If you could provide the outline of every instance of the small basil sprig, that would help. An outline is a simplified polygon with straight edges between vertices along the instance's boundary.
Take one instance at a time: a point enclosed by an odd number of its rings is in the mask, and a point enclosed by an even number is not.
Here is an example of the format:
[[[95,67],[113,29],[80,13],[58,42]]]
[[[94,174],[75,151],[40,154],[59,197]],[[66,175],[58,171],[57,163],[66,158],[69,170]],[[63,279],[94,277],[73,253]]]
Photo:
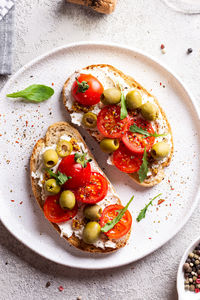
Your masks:
[[[79,82],[78,78],[76,78],[76,83],[77,81],[78,88],[76,93],[85,93],[89,88],[88,82],[85,81]]]
[[[144,152],[142,160],[143,162],[138,172],[139,177],[139,181],[142,182],[146,179],[148,171],[148,163],[147,159],[146,146],[145,147]]]
[[[145,218],[147,210],[150,205],[154,205],[151,203],[157,198],[163,194],[161,193],[159,194],[152,199],[140,212],[137,218],[136,217],[137,222],[139,222],[144,218]]]
[[[137,126],[137,125],[134,124],[130,126],[129,130],[134,133],[139,133],[145,136],[146,137],[155,137],[166,136],[167,134],[168,133],[160,134],[155,133],[157,132],[151,133],[150,133],[146,130],[142,129],[142,128]]]
[[[128,207],[132,201],[134,197],[133,195],[132,197],[124,208],[117,211],[118,213],[118,215],[111,221],[110,221],[104,225],[101,229],[102,232],[107,232],[113,228],[122,218],[126,211],[127,211]]]
[[[87,165],[87,163],[92,161],[92,160],[91,158],[87,159],[86,160],[86,156],[87,154],[85,153],[81,154],[79,153],[75,153],[75,154],[74,158],[77,163],[81,164],[81,165],[84,169]]]
[[[54,90],[50,87],[43,85],[42,85],[35,84],[31,85],[25,89],[20,91],[5,95],[8,97],[13,98],[18,98],[20,97],[30,101],[37,102],[41,102],[48,99],[54,94]]]
[[[62,185],[68,180],[72,178],[71,176],[67,176],[59,171],[57,172],[59,173],[55,173],[51,170],[48,169],[46,170],[50,176],[55,178],[58,185]]]

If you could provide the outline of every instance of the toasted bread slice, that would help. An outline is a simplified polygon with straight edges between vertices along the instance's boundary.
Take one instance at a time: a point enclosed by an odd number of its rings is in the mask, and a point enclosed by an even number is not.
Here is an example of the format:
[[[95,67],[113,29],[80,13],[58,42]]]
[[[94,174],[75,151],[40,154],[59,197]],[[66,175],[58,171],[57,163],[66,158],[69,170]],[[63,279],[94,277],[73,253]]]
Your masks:
[[[44,199],[44,191],[42,187],[38,185],[39,179],[32,176],[32,174],[36,172],[40,161],[40,153],[44,147],[51,147],[52,145],[56,145],[62,135],[69,135],[73,137],[78,143],[82,143],[86,149],[88,149],[88,154],[92,159],[96,167],[100,169],[92,154],[89,150],[86,144],[81,136],[78,131],[71,126],[65,122],[59,122],[55,123],[48,128],[46,135],[43,139],[38,140],[34,147],[31,157],[30,162],[30,168],[32,189],[36,200],[42,210],[43,210]],[[99,252],[100,253],[109,253],[117,250],[125,246],[130,235],[130,230],[129,233],[123,238],[119,240],[115,240],[116,248],[108,247],[104,249],[95,246],[84,243],[82,239],[79,238],[74,234],[70,237],[63,236],[70,244],[79,249],[88,252],[95,253]],[[58,225],[50,222],[58,233],[61,235],[61,231]],[[111,186],[111,184],[105,174],[101,170],[101,172],[108,181]],[[120,198],[117,198],[117,204],[121,204]]]
[[[67,96],[66,90],[69,89],[75,77],[79,75],[81,71],[83,74],[85,70],[88,74],[91,70],[91,74],[97,69],[102,71],[106,68],[106,72],[112,75],[109,81],[109,86],[107,87],[116,86],[112,78],[116,76],[122,79],[130,88],[137,88],[147,97],[153,98],[154,103],[158,106],[162,119],[166,125],[167,131],[170,135],[171,150],[169,155],[165,161],[159,164],[157,168],[155,168],[151,175],[146,178],[141,184],[137,173],[128,174],[136,183],[142,186],[147,187],[151,187],[157,184],[163,180],[165,176],[164,169],[166,167],[170,164],[172,157],[174,149],[172,133],[170,125],[163,110],[159,104],[158,100],[130,76],[126,75],[114,67],[110,65],[102,64],[92,65],[84,68],[79,72],[76,72],[69,77],[66,81],[63,88],[62,95],[63,103],[66,109],[70,114],[74,113],[73,106],[70,109],[67,104],[69,100]],[[99,138],[98,134],[90,129],[86,130],[99,142]],[[101,81],[103,75],[98,79]],[[73,118],[72,121],[73,123]]]

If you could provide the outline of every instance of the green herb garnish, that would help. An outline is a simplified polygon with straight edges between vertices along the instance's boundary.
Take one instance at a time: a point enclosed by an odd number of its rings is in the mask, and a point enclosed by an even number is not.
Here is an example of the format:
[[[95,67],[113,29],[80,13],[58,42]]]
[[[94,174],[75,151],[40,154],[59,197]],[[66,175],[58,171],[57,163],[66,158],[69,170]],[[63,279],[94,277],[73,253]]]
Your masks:
[[[151,133],[150,133],[146,130],[142,129],[142,128],[137,126],[137,125],[134,124],[130,126],[129,130],[134,133],[135,131],[135,133],[139,133],[145,136],[146,137],[153,137],[151,136],[155,137],[166,136],[167,134],[168,133],[160,134],[155,133],[157,132]]]
[[[121,98],[120,102],[121,106],[120,115],[120,119],[122,120],[127,117],[128,114],[126,106],[126,100],[123,92],[121,88],[121,96],[120,100]]]
[[[50,87],[44,85],[40,85],[35,84],[31,85],[25,89],[20,91],[5,95],[8,97],[13,98],[18,98],[20,97],[30,101],[37,102],[41,102],[48,99],[54,94],[54,90]]]
[[[147,210],[150,205],[154,205],[151,203],[157,198],[163,194],[161,193],[159,194],[152,199],[140,212],[137,218],[136,217],[137,222],[139,222],[144,218],[145,218]]]
[[[142,182],[146,179],[148,171],[148,163],[147,159],[146,146],[145,147],[144,152],[142,160],[143,162],[138,172],[139,177],[139,181]]]
[[[67,176],[59,171],[57,172],[59,173],[55,173],[51,170],[48,169],[46,170],[50,176],[55,178],[58,185],[63,185],[67,180],[72,178],[71,176]]]
[[[111,221],[105,224],[101,229],[102,232],[107,232],[115,226],[121,219],[125,213],[127,211],[128,207],[132,201],[134,197],[133,195],[132,197],[124,208],[117,211],[118,213],[118,215]]]
[[[86,156],[87,154],[85,153],[81,154],[79,153],[75,153],[75,154],[74,158],[77,163],[81,164],[81,165],[84,169],[87,165],[87,163],[92,161],[92,160],[91,158],[87,159],[86,160]]]
[[[76,78],[76,81],[78,85],[78,88],[76,93],[85,93],[89,88],[88,82],[85,81],[79,82],[78,78]]]

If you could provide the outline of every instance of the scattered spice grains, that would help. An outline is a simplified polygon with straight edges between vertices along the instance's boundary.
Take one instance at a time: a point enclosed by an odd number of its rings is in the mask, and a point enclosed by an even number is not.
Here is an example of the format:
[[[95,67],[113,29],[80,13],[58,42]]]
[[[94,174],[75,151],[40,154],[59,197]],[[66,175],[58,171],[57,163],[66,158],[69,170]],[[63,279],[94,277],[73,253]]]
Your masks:
[[[192,48],[188,48],[187,50],[187,54],[191,54],[193,51],[193,49]]]
[[[162,54],[165,54],[166,52],[165,45],[163,44],[162,43],[160,47]]]
[[[61,293],[64,289],[63,286],[59,286],[59,288],[58,288]]]
[[[199,245],[190,253],[189,254],[183,266],[185,280],[184,284],[185,286],[185,290],[189,290],[193,292],[198,293],[200,292],[200,242]]]
[[[47,289],[51,284],[50,281],[48,281],[45,286],[46,286]]]

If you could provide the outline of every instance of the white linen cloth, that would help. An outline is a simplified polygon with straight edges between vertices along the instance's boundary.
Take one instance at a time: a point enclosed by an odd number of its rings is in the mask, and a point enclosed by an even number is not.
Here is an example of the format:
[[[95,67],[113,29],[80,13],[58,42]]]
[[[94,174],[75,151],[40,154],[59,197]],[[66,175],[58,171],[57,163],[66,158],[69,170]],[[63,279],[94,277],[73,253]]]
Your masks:
[[[14,5],[14,1],[12,0],[0,0],[0,20],[2,20],[2,19],[9,11]]]

